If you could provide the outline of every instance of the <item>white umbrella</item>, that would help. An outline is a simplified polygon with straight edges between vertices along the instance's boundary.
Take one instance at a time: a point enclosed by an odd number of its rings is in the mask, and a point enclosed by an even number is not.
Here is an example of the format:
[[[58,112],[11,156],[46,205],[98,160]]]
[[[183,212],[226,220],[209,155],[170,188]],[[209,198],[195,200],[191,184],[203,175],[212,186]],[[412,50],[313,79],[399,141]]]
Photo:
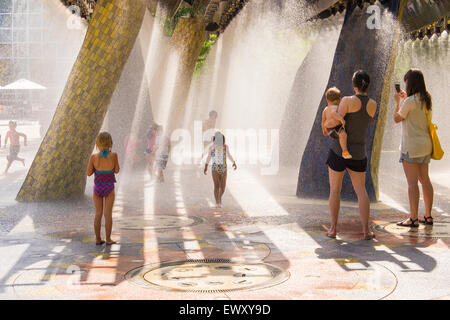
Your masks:
[[[26,79],[20,79],[16,81],[5,86],[0,89],[4,90],[44,90],[47,88],[46,87]]]

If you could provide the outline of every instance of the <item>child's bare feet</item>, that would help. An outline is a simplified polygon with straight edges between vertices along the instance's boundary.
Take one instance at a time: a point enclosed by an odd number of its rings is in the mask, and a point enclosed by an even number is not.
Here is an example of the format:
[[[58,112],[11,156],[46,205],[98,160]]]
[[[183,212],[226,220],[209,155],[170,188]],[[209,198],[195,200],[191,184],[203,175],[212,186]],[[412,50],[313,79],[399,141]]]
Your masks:
[[[106,244],[108,245],[112,245],[117,243],[117,242],[110,239],[108,240],[106,240]]]
[[[336,238],[337,232],[336,227],[330,227],[327,231],[326,236],[330,238]],[[326,226],[325,228],[327,229]]]
[[[101,239],[97,239],[96,241],[96,245],[101,245],[105,243],[105,241]]]
[[[227,231],[227,226],[223,224],[219,223],[220,224],[216,224],[216,229],[220,231]]]
[[[336,233],[332,233],[328,232],[326,234],[327,237],[334,239],[336,238]]]

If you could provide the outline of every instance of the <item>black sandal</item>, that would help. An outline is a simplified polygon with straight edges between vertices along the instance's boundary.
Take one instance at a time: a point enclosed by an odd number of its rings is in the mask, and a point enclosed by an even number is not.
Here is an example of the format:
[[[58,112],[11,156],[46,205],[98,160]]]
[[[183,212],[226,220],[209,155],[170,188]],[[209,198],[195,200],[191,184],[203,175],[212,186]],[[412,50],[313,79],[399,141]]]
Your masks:
[[[425,215],[423,220],[419,220],[419,224],[420,223],[427,225],[433,225],[433,217],[429,216],[431,217],[427,217]]]
[[[411,222],[412,223],[408,224],[403,223],[406,221],[399,222],[398,221],[397,226],[406,227],[414,228],[418,228],[419,226],[420,225],[415,223],[418,222],[419,219],[412,219],[410,218],[405,221],[410,220]]]

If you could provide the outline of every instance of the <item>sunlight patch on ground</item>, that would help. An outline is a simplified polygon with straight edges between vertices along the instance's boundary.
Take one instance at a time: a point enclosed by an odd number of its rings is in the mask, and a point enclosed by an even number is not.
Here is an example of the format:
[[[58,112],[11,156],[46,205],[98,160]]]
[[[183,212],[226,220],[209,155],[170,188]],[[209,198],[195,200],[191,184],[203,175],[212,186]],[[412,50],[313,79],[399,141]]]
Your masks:
[[[34,226],[33,225],[33,221],[29,215],[26,215],[21,219],[19,223],[17,223],[14,227],[9,233],[9,235],[11,235],[19,233],[31,232],[35,232]]]
[[[186,206],[184,200],[183,192],[181,186],[181,173],[180,168],[178,165],[173,174],[173,180],[175,192],[175,197],[176,203],[175,205],[177,214],[183,216],[187,216]],[[184,239],[192,239],[196,237],[192,229],[188,227],[189,228],[185,228],[181,231],[183,242],[183,248],[186,250],[195,250],[195,258],[200,259],[205,258],[201,251],[200,247],[200,243],[196,240],[190,240],[188,241]]]
[[[393,208],[402,212],[406,213],[410,212],[404,206],[386,194],[381,192],[379,194],[379,199],[385,204]]]
[[[289,214],[262,185],[248,170],[240,168],[238,174],[234,175],[232,179],[229,179],[228,186],[229,191],[246,214],[251,217],[272,216],[287,216]],[[228,175],[231,175],[229,171]]]
[[[3,279],[2,283],[7,283],[5,278],[7,275],[18,262],[26,251],[29,248],[30,244],[22,244],[18,245],[5,246],[0,247],[0,257],[2,257],[0,265],[0,279]]]

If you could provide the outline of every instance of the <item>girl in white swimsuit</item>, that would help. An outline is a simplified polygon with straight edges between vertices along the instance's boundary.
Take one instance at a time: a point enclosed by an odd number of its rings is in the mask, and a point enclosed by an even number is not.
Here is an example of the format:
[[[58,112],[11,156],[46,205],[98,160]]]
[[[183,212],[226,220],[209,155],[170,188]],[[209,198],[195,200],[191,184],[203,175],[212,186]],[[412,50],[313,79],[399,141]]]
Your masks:
[[[226,185],[227,175],[227,156],[233,163],[233,167],[235,171],[237,168],[236,163],[230,153],[228,147],[225,143],[225,138],[223,134],[217,131],[213,139],[213,144],[210,148],[208,154],[205,165],[204,172],[205,176],[207,174],[208,164],[212,159],[212,176],[214,184],[214,194],[216,202],[217,207],[221,208],[222,204],[222,197],[224,193]]]

